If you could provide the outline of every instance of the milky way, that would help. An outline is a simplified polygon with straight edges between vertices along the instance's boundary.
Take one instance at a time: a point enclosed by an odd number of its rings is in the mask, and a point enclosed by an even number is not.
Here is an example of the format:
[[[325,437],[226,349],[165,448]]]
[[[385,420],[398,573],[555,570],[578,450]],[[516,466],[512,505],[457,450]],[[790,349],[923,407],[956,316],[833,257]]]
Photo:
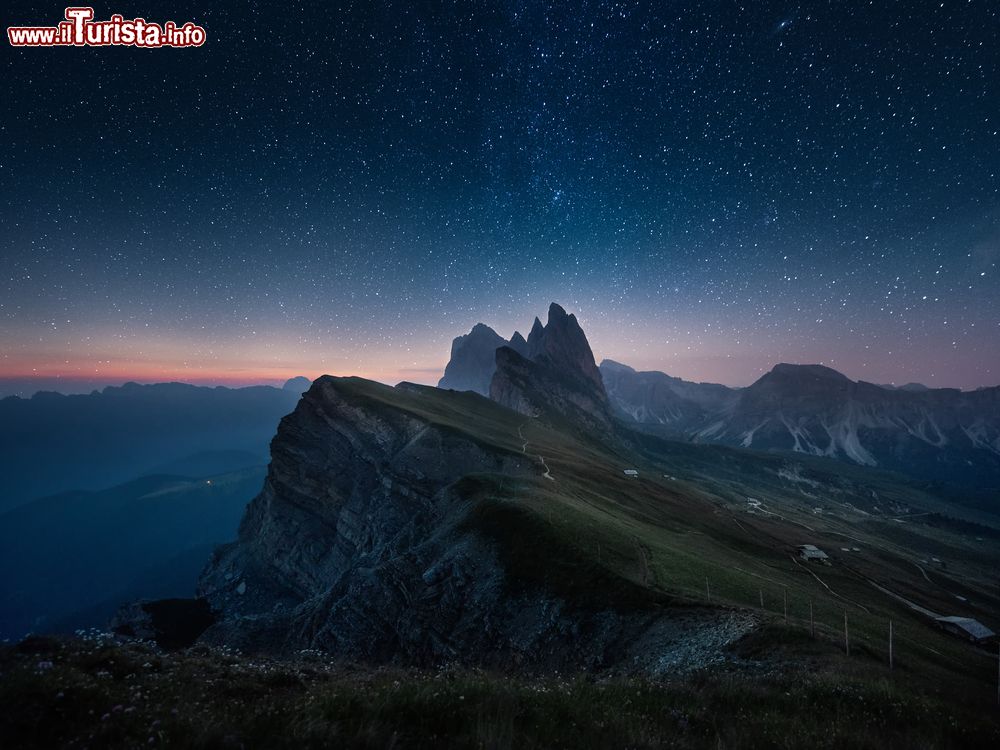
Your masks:
[[[0,377],[52,376],[102,383],[127,379],[256,382],[325,372],[435,382],[453,338],[482,319],[506,337],[556,300],[580,317],[597,355],[695,380],[748,384],[777,361],[826,363],[857,379],[966,387],[1000,383],[1000,7],[995,2],[875,3],[462,2],[276,3],[271,6],[186,2],[94,7],[98,19],[116,12],[158,20],[194,20],[208,32],[205,46],[193,49],[76,48],[4,49],[0,115]],[[13,2],[4,18],[10,24],[55,24],[63,8]]]

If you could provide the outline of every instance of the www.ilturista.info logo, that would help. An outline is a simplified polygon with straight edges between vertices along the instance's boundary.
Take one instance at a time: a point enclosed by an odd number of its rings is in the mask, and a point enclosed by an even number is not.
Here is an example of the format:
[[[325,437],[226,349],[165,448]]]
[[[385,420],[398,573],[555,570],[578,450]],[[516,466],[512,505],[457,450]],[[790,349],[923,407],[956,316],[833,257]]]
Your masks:
[[[31,47],[50,46],[105,46],[112,45],[150,48],[169,47],[195,47],[203,45],[206,39],[205,29],[190,22],[180,24],[170,21],[161,24],[149,22],[142,18],[125,19],[119,14],[115,14],[107,21],[95,22],[93,7],[67,7],[65,11],[65,19],[56,26],[44,27],[35,26],[7,27],[7,33],[10,45]]]

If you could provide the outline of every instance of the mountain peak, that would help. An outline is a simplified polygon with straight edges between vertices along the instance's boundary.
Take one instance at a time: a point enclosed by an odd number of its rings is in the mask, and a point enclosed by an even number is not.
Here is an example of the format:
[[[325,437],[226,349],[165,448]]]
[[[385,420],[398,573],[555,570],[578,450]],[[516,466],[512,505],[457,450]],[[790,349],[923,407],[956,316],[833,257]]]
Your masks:
[[[635,369],[627,365],[606,358],[599,364],[599,369],[609,371],[619,372],[636,373]]]
[[[556,374],[564,384],[575,382],[577,386],[588,392],[594,391],[594,400],[606,403],[606,391],[587,338],[575,316],[567,313],[561,305],[553,302],[549,305],[547,322],[544,326],[536,316],[527,339],[516,330],[510,340],[505,340],[486,324],[478,323],[468,334],[454,338],[451,357],[438,387],[459,390],[471,390],[487,396],[492,392],[491,383],[501,365],[524,369],[518,360],[523,358],[538,368],[528,367],[525,371],[548,371],[537,377],[549,379]],[[500,348],[508,348],[518,356],[509,362],[506,353],[499,353]]]
[[[844,382],[851,382],[849,378],[838,371],[823,365],[815,364],[799,364],[779,363],[772,368],[769,375],[786,377],[822,379]]]
[[[563,307],[553,301],[550,305],[548,312],[548,322],[551,323],[555,319],[564,318],[569,317]]]
[[[293,391],[303,393],[309,389],[312,383],[310,379],[304,376],[297,376],[286,381],[282,387],[283,390],[288,391]]]
[[[564,370],[569,373],[577,373],[589,380],[603,390],[603,383],[587,339],[575,316],[568,314],[559,304],[551,303],[549,310],[548,323],[543,328],[537,318],[528,339],[528,358],[534,361],[542,362]]]
[[[536,339],[542,335],[544,331],[544,327],[538,317],[536,316],[526,342],[530,342],[534,339]]]
[[[493,329],[484,323],[476,323],[468,334],[456,337],[452,342],[451,357],[439,382],[438,387],[464,391],[469,390],[485,395],[489,393],[489,383],[495,368],[494,355],[497,348],[509,343]]]
[[[515,331],[507,345],[522,356],[527,356],[528,346],[527,342],[519,331]]]

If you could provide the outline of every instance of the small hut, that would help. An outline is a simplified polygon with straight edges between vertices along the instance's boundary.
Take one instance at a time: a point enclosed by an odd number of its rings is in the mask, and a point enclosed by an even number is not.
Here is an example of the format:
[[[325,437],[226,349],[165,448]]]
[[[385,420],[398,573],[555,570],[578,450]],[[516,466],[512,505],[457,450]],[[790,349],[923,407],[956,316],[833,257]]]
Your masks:
[[[944,616],[935,618],[939,627],[952,634],[976,644],[984,644],[992,642],[996,639],[996,634],[985,625],[972,618],[957,616]]]
[[[829,564],[829,558],[827,554],[814,545],[810,544],[807,544],[798,546],[798,554],[800,559],[809,562],[820,562]]]

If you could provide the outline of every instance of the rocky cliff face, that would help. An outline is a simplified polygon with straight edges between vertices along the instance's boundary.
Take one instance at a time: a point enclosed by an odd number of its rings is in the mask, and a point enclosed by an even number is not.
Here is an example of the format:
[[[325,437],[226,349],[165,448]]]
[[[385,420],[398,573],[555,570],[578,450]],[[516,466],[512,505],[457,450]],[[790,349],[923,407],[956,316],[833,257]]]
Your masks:
[[[506,347],[496,351],[497,368],[491,383],[490,398],[503,406],[531,417],[540,417],[585,428],[606,435],[614,433],[614,418],[603,386],[596,384],[582,372],[558,367],[545,360],[537,362],[525,358]]]
[[[201,638],[253,650],[286,653],[314,647],[350,660],[428,665],[451,661],[502,667],[520,664],[527,669],[617,668],[661,672],[691,661],[692,649],[713,652],[749,626],[746,617],[691,611],[666,618],[656,605],[617,604],[614,595],[591,602],[570,598],[540,582],[515,577],[507,563],[516,545],[533,543],[517,533],[505,541],[497,537],[501,514],[483,523],[481,509],[487,498],[500,491],[483,476],[521,477],[538,474],[532,456],[488,444],[429,415],[434,408],[446,416],[477,397],[412,386],[393,389],[366,381],[325,377],[316,381],[294,412],[283,420],[272,444],[272,461],[264,489],[248,508],[236,542],[219,549],[203,576],[199,593],[209,601],[218,619]],[[480,400],[475,405],[507,426],[510,413]]]
[[[451,355],[443,376],[438,383],[438,387],[462,391],[472,391],[488,396],[490,381],[495,368],[495,350],[509,343],[488,326],[481,323],[473,327],[469,334],[455,338],[452,344]],[[523,341],[523,337],[515,332],[515,337]]]
[[[489,395],[491,399],[522,414],[558,419],[607,434],[614,430],[614,420],[602,379],[586,337],[574,315],[568,315],[562,307],[554,303],[549,308],[548,322],[545,326],[536,318],[526,343],[527,357],[508,347],[496,351],[496,370],[491,383]]]
[[[567,314],[565,310],[555,302],[549,307],[547,324],[543,327],[537,317],[527,340],[527,358],[554,370],[559,370],[581,376],[603,392],[604,388],[603,382],[588,341],[575,316]]]
[[[613,429],[614,422],[601,375],[586,337],[575,316],[568,314],[559,304],[551,303],[548,313],[548,322],[544,325],[536,318],[527,339],[515,332],[509,343],[484,324],[477,324],[470,333],[454,339],[451,358],[438,387],[479,392],[509,408],[532,417],[544,415],[569,420],[579,426],[608,432]]]

